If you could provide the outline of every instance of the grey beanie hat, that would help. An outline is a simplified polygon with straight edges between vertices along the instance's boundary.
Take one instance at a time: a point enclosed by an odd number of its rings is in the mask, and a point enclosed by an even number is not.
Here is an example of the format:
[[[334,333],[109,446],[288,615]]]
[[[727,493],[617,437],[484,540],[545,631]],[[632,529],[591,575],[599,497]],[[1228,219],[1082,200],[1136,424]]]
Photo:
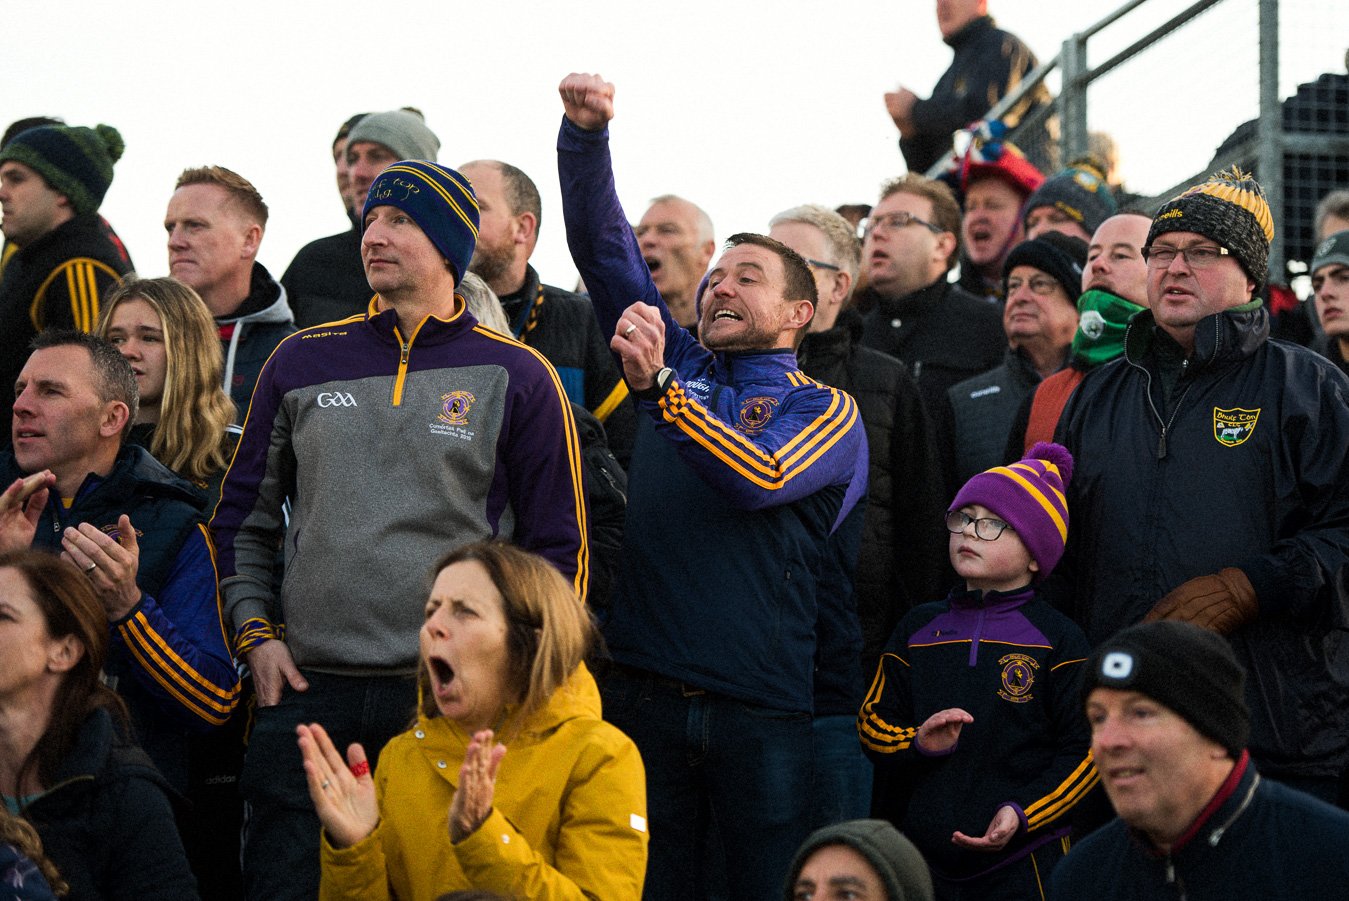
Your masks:
[[[790,868],[784,895],[786,901],[793,901],[795,884],[806,861],[819,848],[838,845],[850,848],[864,857],[877,873],[886,889],[889,901],[934,901],[934,891],[928,867],[918,849],[889,822],[875,819],[860,819],[835,824],[818,829],[809,836],[797,851]]]
[[[415,159],[436,162],[440,141],[419,115],[400,109],[366,115],[352,126],[348,134],[348,146],[364,141],[378,143],[390,149],[399,159]]]
[[[1313,276],[1320,269],[1328,265],[1337,264],[1349,266],[1349,230],[1345,230],[1330,235],[1316,247],[1315,253],[1310,272]]]

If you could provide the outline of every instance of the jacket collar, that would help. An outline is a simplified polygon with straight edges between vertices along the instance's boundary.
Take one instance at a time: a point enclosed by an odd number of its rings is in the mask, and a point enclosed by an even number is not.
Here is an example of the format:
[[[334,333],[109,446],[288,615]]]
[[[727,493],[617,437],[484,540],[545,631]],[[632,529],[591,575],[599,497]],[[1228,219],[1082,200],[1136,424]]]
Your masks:
[[[958,49],[962,46],[974,40],[982,34],[997,27],[991,15],[984,15],[973,20],[959,31],[943,41],[954,49]]]
[[[1036,593],[1034,587],[1029,585],[1021,588],[1006,592],[987,590],[970,589],[962,585],[953,589],[947,597],[953,608],[968,609],[999,609],[1010,610],[1021,606],[1033,599]]]
[[[1197,371],[1238,361],[1252,356],[1269,337],[1269,315],[1262,302],[1258,300],[1205,317],[1196,324],[1194,336],[1194,350],[1190,358],[1190,371]],[[1125,334],[1125,354],[1130,363],[1141,366],[1154,355],[1157,338],[1153,331],[1157,327],[1154,315],[1149,308],[1132,317]]]
[[[391,307],[385,304],[377,294],[372,297],[366,309],[365,323],[383,342],[402,346],[403,341],[425,345],[442,344],[464,334],[470,333],[479,322],[468,312],[466,300],[457,290],[454,296],[454,309],[447,318],[428,316],[408,335],[401,334],[397,312]]]
[[[753,351],[719,352],[713,354],[712,375],[717,383],[739,387],[759,383],[780,384],[785,373],[799,371],[800,366],[795,352],[789,348],[777,348],[769,350]]]
[[[1252,802],[1261,779],[1249,757],[1249,751],[1244,750],[1228,776],[1194,821],[1171,847],[1169,855],[1160,851],[1145,834],[1130,827],[1129,831],[1133,838],[1154,857],[1176,856],[1197,853],[1217,847],[1230,827],[1246,813]]]
[[[873,289],[868,289],[869,294],[876,300],[876,309],[884,316],[904,316],[921,315],[931,311],[939,305],[945,297],[950,286],[947,280],[947,274],[943,273],[936,281],[908,295],[897,298],[885,298]]]
[[[293,317],[289,307],[285,290],[271,275],[263,265],[255,261],[250,274],[250,283],[248,296],[232,314],[215,318],[218,325],[223,325],[244,321],[252,323],[284,323],[293,322]]]

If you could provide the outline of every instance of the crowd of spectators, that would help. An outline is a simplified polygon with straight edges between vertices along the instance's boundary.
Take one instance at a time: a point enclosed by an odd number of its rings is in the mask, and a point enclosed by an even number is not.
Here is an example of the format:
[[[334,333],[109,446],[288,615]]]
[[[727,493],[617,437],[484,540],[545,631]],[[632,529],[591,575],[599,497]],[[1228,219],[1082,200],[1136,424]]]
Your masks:
[[[1349,566],[1349,192],[1333,191],[1318,206],[1310,271],[1316,314],[1310,348],[1271,338],[1268,259],[1276,225],[1260,184],[1237,167],[1213,173],[1154,210],[1121,205],[1104,160],[1087,157],[1046,173],[982,113],[1035,64],[1027,48],[990,19],[985,0],[937,0],[938,18],[956,59],[928,101],[904,89],[886,96],[910,171],[837,212],[809,200],[716,242],[710,217],[691,199],[662,194],[637,218],[621,207],[609,147],[616,88],[598,75],[571,74],[560,83],[560,216],[582,284],[555,288],[530,264],[545,212],[531,176],[501,159],[438,163],[442,143],[415,108],[354,115],[339,128],[332,151],[350,229],[306,245],[278,280],[256,261],[270,210],[247,178],[219,164],[181,171],[164,210],[169,278],[141,279],[99,206],[124,148],[117,130],[38,119],[14,123],[0,148],[0,376],[9,380],[0,425],[0,898],[544,899],[935,898],[1215,897],[1259,889],[1271,897],[1331,896],[1349,872]]]

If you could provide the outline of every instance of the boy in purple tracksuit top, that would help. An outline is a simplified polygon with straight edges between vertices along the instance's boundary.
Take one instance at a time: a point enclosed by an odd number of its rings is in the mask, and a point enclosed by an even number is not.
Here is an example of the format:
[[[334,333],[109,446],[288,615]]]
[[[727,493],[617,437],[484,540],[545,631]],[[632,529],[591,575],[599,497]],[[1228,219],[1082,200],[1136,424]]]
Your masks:
[[[1036,596],[1036,587],[1062,557],[1069,518],[1063,491],[1071,476],[1072,458],[1060,445],[1040,443],[1020,462],[976,475],[959,491],[946,518],[953,567],[966,582],[943,601],[914,608],[901,622],[884,653],[857,722],[864,749],[879,766],[906,767],[914,789],[901,825],[931,864],[937,899],[1043,899],[1049,872],[1068,849],[1069,812],[1099,780],[1089,751],[1089,732],[1079,707],[1088,644],[1080,628]]]

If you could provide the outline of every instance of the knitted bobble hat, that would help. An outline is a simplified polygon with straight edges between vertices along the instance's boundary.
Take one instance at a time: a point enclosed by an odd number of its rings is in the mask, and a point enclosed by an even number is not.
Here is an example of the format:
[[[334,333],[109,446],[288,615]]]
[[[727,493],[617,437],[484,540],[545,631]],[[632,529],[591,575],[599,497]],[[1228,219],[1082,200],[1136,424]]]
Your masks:
[[[1103,167],[1090,157],[1076,161],[1043,182],[1028,199],[1025,209],[1027,214],[1040,207],[1051,206],[1063,212],[1082,226],[1088,234],[1093,234],[1104,220],[1115,213],[1117,205],[1103,174]]]
[[[19,133],[0,153],[0,162],[11,160],[24,164],[40,174],[52,189],[67,197],[76,215],[90,214],[98,210],[113,179],[113,167],[125,151],[125,144],[119,131],[112,126],[100,124],[93,128],[59,125],[38,127]]]
[[[955,511],[972,504],[982,505],[1011,526],[1039,566],[1034,581],[1039,582],[1048,576],[1062,557],[1068,533],[1069,515],[1064,491],[1072,476],[1073,458],[1066,448],[1054,443],[1038,442],[1019,462],[990,469],[974,476],[960,489],[950,508]]]
[[[1273,219],[1262,188],[1252,177],[1234,165],[1231,169],[1216,173],[1207,181],[1191,188],[1158,209],[1147,237],[1149,246],[1159,237],[1169,232],[1191,232],[1210,238],[1233,255],[1259,291],[1267,278],[1269,252],[1274,233]]]

